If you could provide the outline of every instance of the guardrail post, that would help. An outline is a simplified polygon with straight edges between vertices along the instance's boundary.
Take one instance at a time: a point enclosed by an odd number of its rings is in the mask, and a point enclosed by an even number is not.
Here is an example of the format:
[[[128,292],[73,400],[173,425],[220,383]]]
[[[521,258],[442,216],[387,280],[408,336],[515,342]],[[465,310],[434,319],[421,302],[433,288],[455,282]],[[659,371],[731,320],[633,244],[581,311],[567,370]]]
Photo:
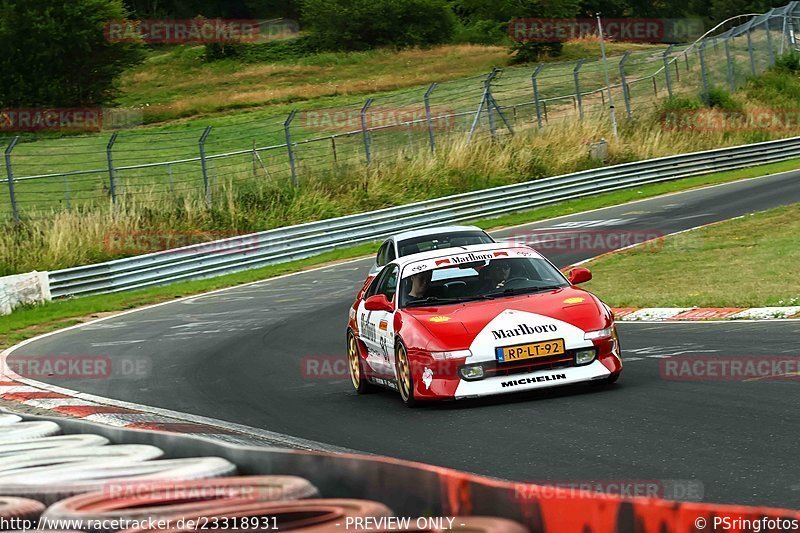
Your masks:
[[[629,88],[628,87],[625,74],[625,63],[630,55],[630,51],[626,51],[620,60],[619,65],[619,69],[621,81],[621,84],[626,112],[628,119],[632,118],[632,117]]]
[[[17,205],[11,159],[11,153],[17,144],[21,136],[15,136],[5,151],[5,161],[7,173],[7,179],[9,190],[12,213],[14,223],[18,225],[20,221]]]
[[[435,89],[437,85],[434,81],[428,88],[424,95],[424,101],[426,116],[426,121],[428,132],[430,147],[432,152],[435,153],[436,148],[435,145],[435,138],[432,121],[430,102],[430,96]]]
[[[703,86],[704,93],[708,95],[709,89],[707,75],[704,57],[704,50],[706,45],[706,41],[701,41],[698,51],[699,55],[701,73],[701,77]]]
[[[724,45],[726,60],[727,76],[731,92],[731,93],[735,92],[735,81],[733,68],[733,64],[731,58],[729,43],[729,39],[727,37],[724,41]]]
[[[118,136],[118,132],[114,132],[111,137],[107,145],[107,158],[109,177],[110,192],[112,200],[112,204],[116,205],[117,201],[116,187],[115,172],[113,162],[112,150]]]
[[[752,75],[755,76],[756,74],[756,70],[754,54],[752,46],[751,31],[749,24],[748,26],[746,35],[748,52]]]
[[[544,65],[541,62],[534,70],[531,76],[532,85],[534,98],[535,109],[537,121],[538,128],[541,129],[542,127],[542,116],[540,106],[539,94],[537,77]]]
[[[672,91],[671,76],[669,70],[669,56],[674,45],[669,45],[662,55],[662,58],[665,75],[665,80],[669,98],[672,97]]]
[[[211,190],[209,180],[207,164],[205,152],[205,142],[213,127],[207,126],[199,141],[199,148],[201,161],[201,165],[204,183],[204,190],[207,204],[210,208],[212,204]]]
[[[284,123],[285,138],[289,160],[291,175],[293,186],[297,187],[299,184],[296,169],[295,159],[290,129],[291,124],[297,112],[296,110],[292,110]]]
[[[768,55],[768,59],[769,65],[774,65],[775,63],[774,51],[772,47],[772,43],[770,27],[771,14],[775,9],[771,9],[768,14],[764,21],[764,28],[766,32],[767,42]]]
[[[573,74],[575,89],[575,95],[580,119],[583,119],[582,99],[581,95],[579,79],[579,71],[586,59],[581,59],[577,61],[577,62],[573,70]]]
[[[369,166],[371,163],[371,154],[370,147],[369,130],[367,129],[366,114],[367,110],[372,104],[374,100],[372,98],[368,98],[361,110],[360,115],[362,131],[363,140],[365,149],[366,160],[366,164]]]

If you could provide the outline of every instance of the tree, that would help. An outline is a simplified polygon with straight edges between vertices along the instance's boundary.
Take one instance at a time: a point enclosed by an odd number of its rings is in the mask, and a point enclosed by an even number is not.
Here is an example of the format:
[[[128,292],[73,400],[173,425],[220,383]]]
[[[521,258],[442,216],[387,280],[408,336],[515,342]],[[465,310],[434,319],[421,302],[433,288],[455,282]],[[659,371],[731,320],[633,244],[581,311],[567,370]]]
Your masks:
[[[104,30],[107,21],[126,18],[127,13],[121,0],[0,0],[0,49],[4,52],[0,58],[0,106],[7,107],[38,106],[69,107],[110,102],[115,94],[117,77],[126,69],[141,61],[145,55],[137,43],[111,43],[105,39]]]
[[[355,50],[388,45],[404,46],[423,45],[447,42],[452,36],[455,25],[455,18],[444,0],[304,0],[301,11],[302,18],[316,43],[321,49],[342,50]]]

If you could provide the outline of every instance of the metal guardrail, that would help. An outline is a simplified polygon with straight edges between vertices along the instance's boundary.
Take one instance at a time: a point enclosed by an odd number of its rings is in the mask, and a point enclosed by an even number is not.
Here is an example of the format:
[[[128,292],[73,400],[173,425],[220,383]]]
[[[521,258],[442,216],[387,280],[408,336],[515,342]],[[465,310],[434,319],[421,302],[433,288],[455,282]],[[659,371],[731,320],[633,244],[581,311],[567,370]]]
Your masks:
[[[562,201],[626,188],[715,172],[736,169],[800,157],[800,137],[672,156],[590,170],[440,198],[407,205],[292,226],[113,261],[49,272],[52,297],[60,297],[125,291],[191,279],[207,278],[308,257],[339,248],[378,240],[390,234],[409,229],[495,216],[542,206]]]

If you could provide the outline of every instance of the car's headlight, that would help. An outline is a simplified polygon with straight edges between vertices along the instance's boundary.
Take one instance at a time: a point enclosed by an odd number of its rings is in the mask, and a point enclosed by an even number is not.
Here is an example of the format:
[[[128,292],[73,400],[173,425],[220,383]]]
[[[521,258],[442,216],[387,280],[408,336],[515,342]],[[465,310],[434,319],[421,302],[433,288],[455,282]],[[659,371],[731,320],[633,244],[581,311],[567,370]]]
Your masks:
[[[596,352],[594,348],[588,348],[586,349],[582,349],[576,350],[575,355],[575,364],[580,365],[587,364],[593,361],[595,357]]]
[[[599,339],[608,338],[612,336],[613,332],[613,327],[610,327],[599,330],[591,331],[585,333],[585,340],[595,340]]]
[[[430,352],[432,358],[436,360],[444,360],[464,358],[471,357],[472,355],[470,350],[457,350],[453,351],[448,351]]]

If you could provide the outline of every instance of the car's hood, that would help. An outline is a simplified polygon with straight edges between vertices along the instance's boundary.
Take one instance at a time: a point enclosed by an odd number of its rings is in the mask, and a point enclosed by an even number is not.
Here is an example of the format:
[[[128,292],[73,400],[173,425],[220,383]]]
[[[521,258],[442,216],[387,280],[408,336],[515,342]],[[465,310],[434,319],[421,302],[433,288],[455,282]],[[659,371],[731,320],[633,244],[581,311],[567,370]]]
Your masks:
[[[418,320],[438,342],[442,349],[460,349],[471,345],[482,332],[488,331],[513,330],[523,324],[534,326],[544,319],[551,318],[570,327],[584,332],[602,329],[608,325],[610,318],[605,306],[589,292],[572,287],[568,287],[558,290],[526,295],[468,302],[463,304],[420,308],[408,308],[403,311]],[[521,333],[526,334],[527,330],[523,325]],[[536,335],[532,333],[526,337]]]

